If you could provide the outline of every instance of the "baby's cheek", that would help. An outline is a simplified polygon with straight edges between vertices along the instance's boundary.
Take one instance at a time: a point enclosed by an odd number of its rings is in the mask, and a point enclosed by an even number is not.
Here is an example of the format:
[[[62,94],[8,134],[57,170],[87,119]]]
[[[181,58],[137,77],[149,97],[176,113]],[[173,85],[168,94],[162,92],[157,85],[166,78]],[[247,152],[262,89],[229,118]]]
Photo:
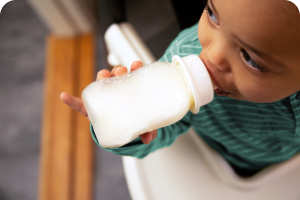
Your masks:
[[[209,38],[208,36],[210,28],[209,25],[208,27],[204,19],[203,15],[202,15],[199,22],[198,27],[198,37],[199,41],[202,46],[203,47],[207,46],[208,42],[209,44]]]
[[[240,91],[241,95],[243,98],[243,100],[251,102],[260,103],[267,103],[272,102],[277,100],[276,93],[270,89],[265,88],[256,86],[253,86],[249,85],[248,87],[244,88]]]
[[[264,96],[264,92],[262,89],[262,88],[255,84],[251,83],[251,81],[244,77],[243,79],[235,80],[236,90],[234,93],[237,99],[245,101],[256,102],[261,101],[261,97]],[[240,77],[242,77],[241,75]]]

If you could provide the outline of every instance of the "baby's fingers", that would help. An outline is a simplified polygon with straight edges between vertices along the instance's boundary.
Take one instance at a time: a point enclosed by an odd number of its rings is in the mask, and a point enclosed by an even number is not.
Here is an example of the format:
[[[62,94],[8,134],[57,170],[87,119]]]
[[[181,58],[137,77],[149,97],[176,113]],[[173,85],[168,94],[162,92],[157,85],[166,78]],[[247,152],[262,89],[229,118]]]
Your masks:
[[[127,74],[127,70],[128,71],[126,67],[119,65],[115,67],[114,67],[111,72],[105,69],[98,72],[97,76],[97,80],[99,80],[111,77],[125,75],[123,74]],[[131,65],[131,71],[137,70],[143,66],[143,63],[140,61],[134,61]]]
[[[138,69],[142,67],[143,67],[143,63],[140,61],[134,61],[131,65],[131,71],[133,71]]]
[[[64,92],[60,94],[60,99],[66,104],[75,110],[83,115],[88,118],[88,115],[83,103],[81,99],[65,92]]]
[[[127,69],[126,67],[122,66],[116,66],[116,68],[115,66],[111,72],[111,76],[113,77],[114,76],[120,76],[126,74],[128,70]]]
[[[120,65],[115,67],[114,67],[111,73],[111,76],[118,76],[126,74],[127,72],[128,71],[126,67]],[[143,63],[140,61],[134,61],[131,65],[131,71],[134,71],[142,67],[143,67]]]
[[[140,138],[144,144],[148,144],[153,140],[156,138],[157,134],[157,130],[152,130],[154,131],[143,133],[145,134],[140,135]]]
[[[97,73],[97,80],[96,78],[97,81],[102,79],[109,78],[111,75],[111,73],[109,72],[110,71],[105,69],[100,71]]]

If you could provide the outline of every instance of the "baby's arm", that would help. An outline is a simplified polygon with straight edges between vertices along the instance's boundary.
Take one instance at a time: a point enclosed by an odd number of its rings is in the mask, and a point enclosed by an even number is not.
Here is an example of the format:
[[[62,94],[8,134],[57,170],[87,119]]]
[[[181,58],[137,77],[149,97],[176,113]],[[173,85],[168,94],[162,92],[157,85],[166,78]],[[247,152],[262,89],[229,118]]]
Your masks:
[[[113,148],[105,148],[100,145],[97,139],[92,126],[90,127],[91,129],[92,136],[95,142],[103,149],[114,154],[122,156],[128,156],[135,157],[141,159],[145,157],[151,153],[157,150],[162,148],[167,147],[173,144],[179,135],[181,135],[187,132],[191,125],[192,121],[192,113],[188,112],[186,116],[184,118],[172,125],[157,129],[158,134],[157,135],[156,139],[149,144],[147,145],[143,144],[141,140],[138,138],[127,144],[121,147]]]
[[[63,102],[75,110],[89,119],[87,112],[81,99],[65,92],[61,93],[60,98]],[[111,72],[107,70],[102,70],[98,72],[97,76],[97,80],[99,80],[111,77],[125,75],[123,74],[127,74],[127,68],[123,66],[115,66]],[[140,138],[144,144],[148,144],[157,137],[157,130],[152,130],[154,131],[143,133],[145,134],[140,135]],[[139,61],[136,61],[132,63],[131,67],[131,71],[137,70],[143,66],[143,63]]]

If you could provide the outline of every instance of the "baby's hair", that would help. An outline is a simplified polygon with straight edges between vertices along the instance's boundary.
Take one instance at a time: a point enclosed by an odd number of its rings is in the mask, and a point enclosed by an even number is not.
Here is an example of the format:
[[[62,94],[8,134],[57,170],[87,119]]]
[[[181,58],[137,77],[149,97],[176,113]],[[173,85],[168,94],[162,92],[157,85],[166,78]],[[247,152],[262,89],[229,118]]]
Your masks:
[[[299,7],[299,2],[297,1],[290,1],[297,5],[299,10],[300,10]]]

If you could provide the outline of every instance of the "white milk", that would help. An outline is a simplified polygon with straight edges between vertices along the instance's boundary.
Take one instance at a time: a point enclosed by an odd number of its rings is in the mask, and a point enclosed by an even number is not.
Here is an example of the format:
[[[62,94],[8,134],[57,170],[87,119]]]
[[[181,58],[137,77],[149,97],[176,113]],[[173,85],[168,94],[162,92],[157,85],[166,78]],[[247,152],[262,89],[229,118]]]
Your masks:
[[[122,76],[114,77],[97,81],[89,85],[82,93],[82,98],[100,145],[106,148],[113,148],[125,145],[136,138],[143,133],[173,124],[183,118],[191,107],[195,107],[195,102],[191,87],[186,76],[178,62],[173,64],[165,62],[156,62]]]

